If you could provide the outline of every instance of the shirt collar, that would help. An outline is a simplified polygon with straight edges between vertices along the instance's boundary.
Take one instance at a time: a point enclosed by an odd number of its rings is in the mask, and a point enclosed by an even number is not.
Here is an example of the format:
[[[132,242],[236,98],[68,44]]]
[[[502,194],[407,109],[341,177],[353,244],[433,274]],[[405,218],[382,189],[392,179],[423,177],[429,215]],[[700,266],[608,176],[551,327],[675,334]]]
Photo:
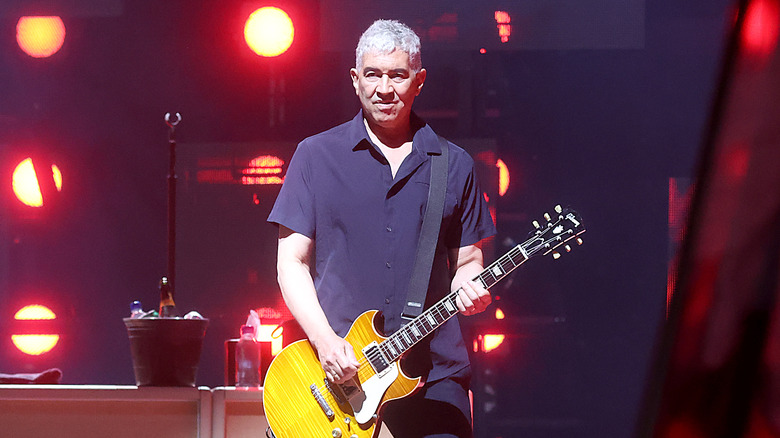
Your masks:
[[[417,129],[413,137],[413,150],[427,154],[441,154],[441,146],[438,140],[438,136],[426,122],[412,111],[411,116],[411,122]],[[347,134],[347,139],[353,146],[353,151],[369,148],[371,143],[365,126],[363,122],[363,111],[361,109],[351,122]]]

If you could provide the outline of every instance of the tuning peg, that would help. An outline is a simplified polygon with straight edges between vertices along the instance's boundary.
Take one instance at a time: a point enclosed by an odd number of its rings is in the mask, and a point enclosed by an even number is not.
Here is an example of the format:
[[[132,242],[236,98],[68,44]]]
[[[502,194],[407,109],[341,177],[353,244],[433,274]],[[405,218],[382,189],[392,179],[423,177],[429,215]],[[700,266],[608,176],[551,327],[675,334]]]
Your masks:
[[[578,245],[582,245],[583,243],[583,239],[578,237],[576,240]]]
[[[562,256],[561,255],[559,252],[555,251],[553,252],[552,253],[553,259],[557,260],[558,259]]]
[[[539,222],[535,220],[532,222],[533,226],[537,229],[540,229],[541,228],[539,223],[537,223]]]
[[[556,205],[554,209],[556,212],[557,213],[562,213],[562,209],[563,210],[561,206],[560,205]]]
[[[551,215],[550,217],[549,213],[544,213],[544,217],[547,222],[551,221]]]

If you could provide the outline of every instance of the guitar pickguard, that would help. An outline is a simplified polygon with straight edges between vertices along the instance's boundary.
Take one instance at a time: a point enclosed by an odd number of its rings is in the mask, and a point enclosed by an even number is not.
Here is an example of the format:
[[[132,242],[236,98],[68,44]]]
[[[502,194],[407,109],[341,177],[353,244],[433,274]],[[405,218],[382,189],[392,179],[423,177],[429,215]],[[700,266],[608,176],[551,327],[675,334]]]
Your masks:
[[[354,392],[348,400],[353,410],[356,421],[361,424],[371,421],[379,406],[380,401],[388,388],[396,379],[399,375],[399,371],[397,363],[391,363],[383,373],[374,375],[362,383],[361,388]]]

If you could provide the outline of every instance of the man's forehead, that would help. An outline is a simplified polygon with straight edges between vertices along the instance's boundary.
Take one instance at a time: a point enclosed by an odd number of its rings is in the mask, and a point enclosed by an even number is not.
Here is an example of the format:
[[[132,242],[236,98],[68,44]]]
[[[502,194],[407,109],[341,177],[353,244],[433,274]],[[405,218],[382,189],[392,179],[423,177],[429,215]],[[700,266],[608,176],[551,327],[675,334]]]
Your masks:
[[[401,69],[410,70],[410,57],[408,53],[399,49],[394,49],[390,52],[384,51],[368,51],[363,56],[363,69]]]

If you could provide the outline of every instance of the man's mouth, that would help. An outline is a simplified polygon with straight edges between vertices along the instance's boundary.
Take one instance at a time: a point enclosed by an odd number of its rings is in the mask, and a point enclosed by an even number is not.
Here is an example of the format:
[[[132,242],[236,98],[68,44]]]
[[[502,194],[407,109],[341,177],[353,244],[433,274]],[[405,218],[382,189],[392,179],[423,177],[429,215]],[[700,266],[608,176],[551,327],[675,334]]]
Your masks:
[[[380,102],[375,102],[374,105],[380,109],[388,109],[392,108],[395,104],[395,102],[393,101],[378,101]]]

